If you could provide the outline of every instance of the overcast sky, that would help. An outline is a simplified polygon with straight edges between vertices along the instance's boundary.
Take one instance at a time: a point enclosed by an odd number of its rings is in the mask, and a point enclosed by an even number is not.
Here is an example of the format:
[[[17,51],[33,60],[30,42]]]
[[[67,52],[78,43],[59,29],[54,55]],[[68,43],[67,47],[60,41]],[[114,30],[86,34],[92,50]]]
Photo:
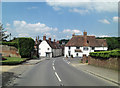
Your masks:
[[[94,0],[94,2],[93,2],[90,0],[86,0],[86,2],[74,2],[73,0],[70,2],[62,2],[58,0],[54,0],[54,2],[51,2],[47,0],[48,1],[42,2],[3,2],[2,5],[2,22],[6,30],[7,30],[7,34],[12,33],[12,36],[15,37],[21,37],[25,36],[26,37],[30,37],[34,38],[39,35],[42,40],[42,36],[46,34],[47,37],[51,37],[53,40],[54,38],[58,40],[60,39],[67,38],[65,39],[71,38],[72,34],[73,33],[81,35],[84,31],[84,30],[88,32],[88,35],[93,35],[103,37],[114,36],[118,36],[118,4],[117,0],[112,0],[116,2],[98,2]],[[6,1],[8,0],[3,0]]]

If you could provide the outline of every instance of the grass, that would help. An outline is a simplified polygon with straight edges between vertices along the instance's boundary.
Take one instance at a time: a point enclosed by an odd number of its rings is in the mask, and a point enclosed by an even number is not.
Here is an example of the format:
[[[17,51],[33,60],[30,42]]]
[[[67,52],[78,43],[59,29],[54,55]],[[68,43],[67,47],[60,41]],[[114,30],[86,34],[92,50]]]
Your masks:
[[[0,63],[1,61],[3,65],[14,65],[19,64],[28,59],[29,58],[24,58],[12,57],[3,57],[7,59],[7,60],[0,61]]]

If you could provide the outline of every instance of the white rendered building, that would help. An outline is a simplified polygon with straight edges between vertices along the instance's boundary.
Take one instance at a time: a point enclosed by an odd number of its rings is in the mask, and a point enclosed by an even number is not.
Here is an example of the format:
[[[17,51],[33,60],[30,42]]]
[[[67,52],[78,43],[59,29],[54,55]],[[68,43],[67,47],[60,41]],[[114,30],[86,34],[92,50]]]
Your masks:
[[[83,35],[75,35],[74,33],[72,37],[66,45],[65,44],[64,53],[64,57],[72,57],[70,56],[77,57],[83,57],[83,55],[84,55],[88,56],[90,52],[100,51],[104,51],[108,49],[106,41],[106,39],[96,39],[95,36],[87,36],[87,32],[84,32]]]
[[[53,41],[52,42],[50,37],[49,40],[46,40],[46,36],[43,36],[43,40],[39,45],[39,51],[38,52],[40,57],[55,57],[63,55],[62,54],[62,49],[58,41],[56,43],[55,40]]]

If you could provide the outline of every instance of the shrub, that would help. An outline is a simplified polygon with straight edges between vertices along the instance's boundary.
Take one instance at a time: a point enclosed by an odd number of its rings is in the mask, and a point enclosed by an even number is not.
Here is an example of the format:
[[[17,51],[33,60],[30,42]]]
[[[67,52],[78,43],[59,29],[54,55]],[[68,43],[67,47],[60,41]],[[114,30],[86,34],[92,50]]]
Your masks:
[[[14,46],[14,47],[18,48],[18,43],[16,42],[2,42],[2,45]]]
[[[31,38],[27,38],[21,37],[23,38],[18,38],[18,42],[19,52],[21,56],[22,57],[27,58],[25,57],[30,57],[31,55],[32,50],[33,52],[34,46],[34,40]]]
[[[91,51],[90,56],[98,58],[105,58],[116,57],[120,57],[120,50],[113,50],[111,51],[104,51],[96,52],[92,52]]]

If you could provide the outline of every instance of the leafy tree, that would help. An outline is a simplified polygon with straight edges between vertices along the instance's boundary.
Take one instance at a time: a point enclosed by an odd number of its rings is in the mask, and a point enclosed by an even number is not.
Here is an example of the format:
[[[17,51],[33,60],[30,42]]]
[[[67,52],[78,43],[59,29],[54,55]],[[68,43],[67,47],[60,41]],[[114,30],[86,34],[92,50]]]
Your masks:
[[[3,24],[0,23],[0,41],[6,40],[9,36],[10,35],[6,35],[5,32],[6,32],[3,27]]]

